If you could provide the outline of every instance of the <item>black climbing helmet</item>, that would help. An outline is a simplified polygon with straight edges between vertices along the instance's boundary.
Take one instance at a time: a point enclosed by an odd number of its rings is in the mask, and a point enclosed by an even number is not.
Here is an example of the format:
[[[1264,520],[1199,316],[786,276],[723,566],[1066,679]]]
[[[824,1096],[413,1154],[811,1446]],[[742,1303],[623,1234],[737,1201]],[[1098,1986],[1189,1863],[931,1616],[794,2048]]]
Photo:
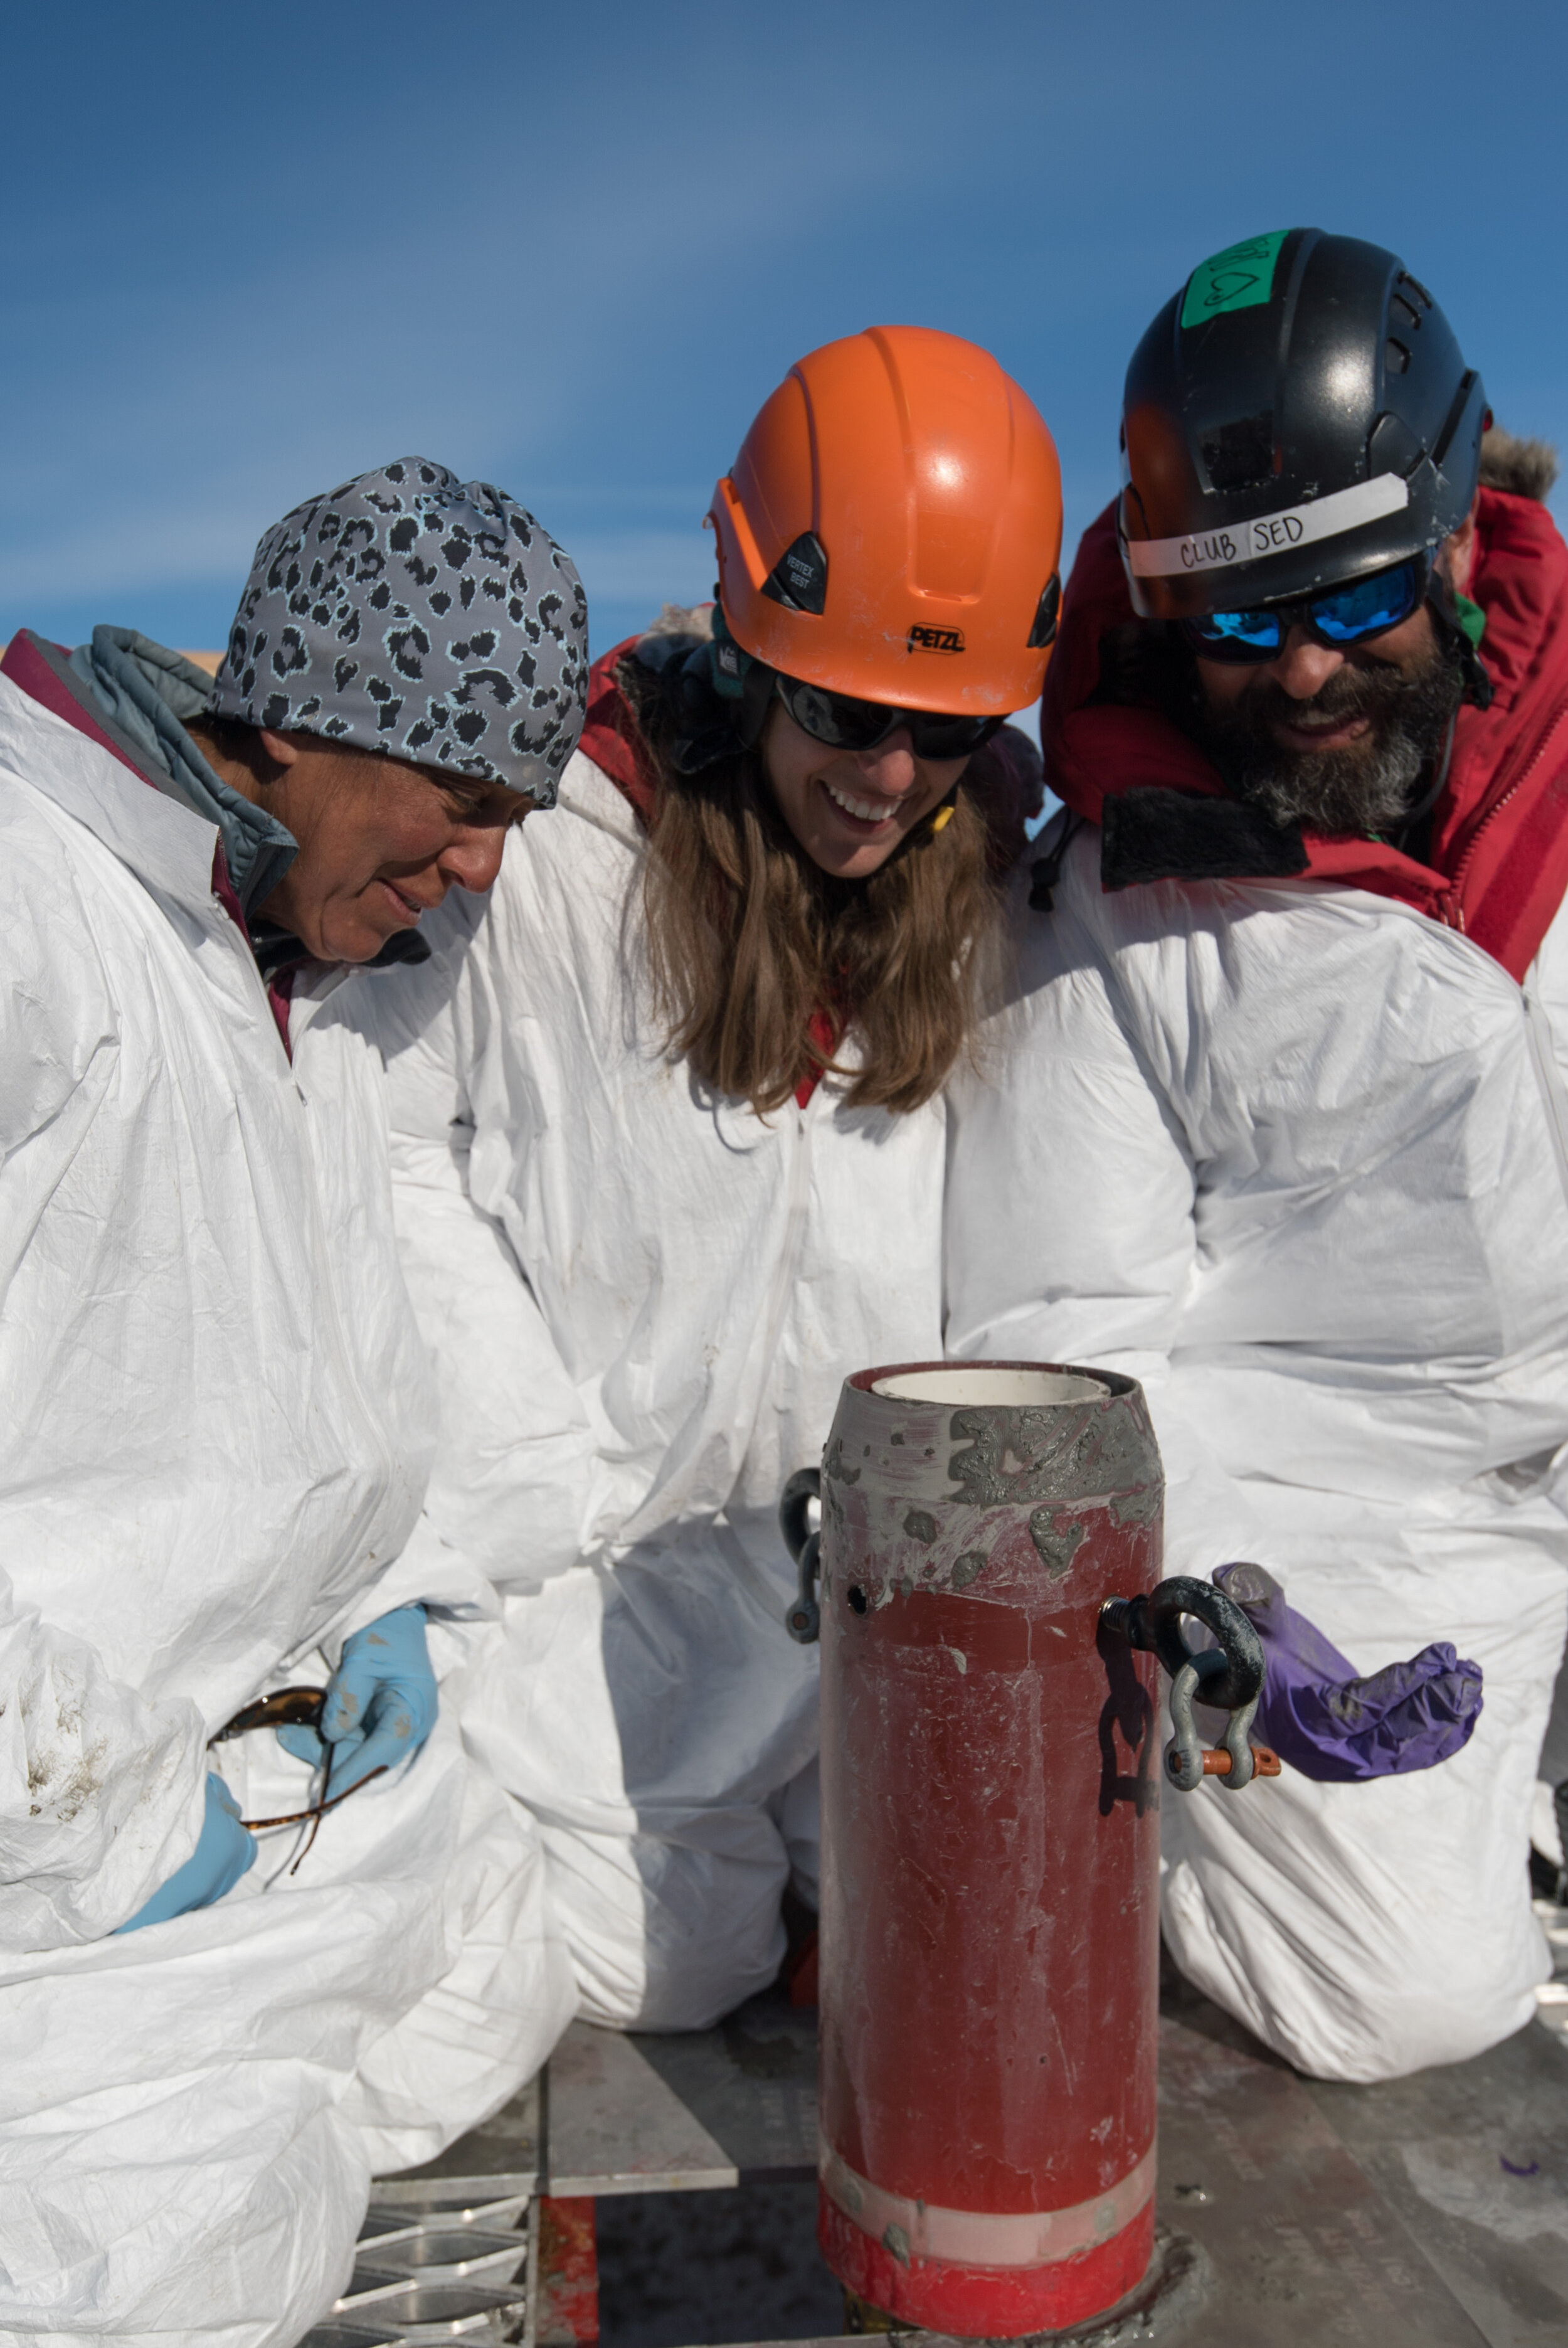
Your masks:
[[[1303,596],[1432,551],[1467,518],[1477,484],[1486,397],[1441,310],[1395,254],[1359,240],[1298,228],[1247,240],[1204,261],[1155,318],[1134,353],[1125,381],[1119,532],[1134,608],[1143,617],[1173,620]]]

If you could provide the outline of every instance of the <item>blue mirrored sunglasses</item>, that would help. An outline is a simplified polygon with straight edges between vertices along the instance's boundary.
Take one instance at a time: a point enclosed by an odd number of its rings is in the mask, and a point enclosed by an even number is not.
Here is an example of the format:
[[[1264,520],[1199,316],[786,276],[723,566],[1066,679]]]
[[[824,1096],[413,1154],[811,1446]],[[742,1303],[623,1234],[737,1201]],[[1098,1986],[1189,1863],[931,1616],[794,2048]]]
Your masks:
[[[1301,625],[1319,643],[1337,650],[1387,632],[1409,618],[1424,597],[1430,575],[1430,559],[1416,555],[1394,567],[1311,597],[1276,602],[1249,610],[1213,613],[1180,622],[1187,642],[1201,657],[1233,664],[1264,663],[1277,657],[1293,626]]]

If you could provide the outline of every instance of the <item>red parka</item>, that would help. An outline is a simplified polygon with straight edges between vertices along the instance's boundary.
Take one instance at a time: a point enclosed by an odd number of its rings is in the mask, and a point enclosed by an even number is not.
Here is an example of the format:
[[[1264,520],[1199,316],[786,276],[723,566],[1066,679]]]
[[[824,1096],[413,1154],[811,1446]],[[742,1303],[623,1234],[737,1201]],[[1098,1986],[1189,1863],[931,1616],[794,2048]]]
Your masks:
[[[1494,689],[1490,709],[1465,705],[1459,716],[1448,781],[1434,814],[1429,865],[1377,840],[1304,835],[1302,861],[1246,865],[1245,829],[1201,836],[1157,821],[1161,810],[1149,801],[1137,810],[1144,842],[1133,866],[1138,879],[1280,876],[1286,870],[1396,898],[1470,935],[1521,983],[1568,890],[1568,550],[1544,507],[1530,497],[1488,489],[1481,492],[1476,562],[1469,592],[1487,615],[1481,652]],[[1226,798],[1223,784],[1203,752],[1157,707],[1096,704],[1102,637],[1133,620],[1110,507],[1085,534],[1064,600],[1060,640],[1047,681],[1040,721],[1049,785],[1073,810],[1100,824],[1109,801],[1132,792]]]

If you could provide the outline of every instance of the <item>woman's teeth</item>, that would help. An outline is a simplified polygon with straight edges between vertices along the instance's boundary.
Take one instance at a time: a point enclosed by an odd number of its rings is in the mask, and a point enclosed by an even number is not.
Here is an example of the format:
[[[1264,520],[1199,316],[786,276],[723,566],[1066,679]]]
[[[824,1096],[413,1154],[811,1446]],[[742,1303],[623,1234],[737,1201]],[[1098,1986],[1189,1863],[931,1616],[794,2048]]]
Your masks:
[[[849,814],[866,823],[879,823],[887,819],[897,812],[898,802],[876,802],[857,799],[825,782],[824,787],[832,799]]]

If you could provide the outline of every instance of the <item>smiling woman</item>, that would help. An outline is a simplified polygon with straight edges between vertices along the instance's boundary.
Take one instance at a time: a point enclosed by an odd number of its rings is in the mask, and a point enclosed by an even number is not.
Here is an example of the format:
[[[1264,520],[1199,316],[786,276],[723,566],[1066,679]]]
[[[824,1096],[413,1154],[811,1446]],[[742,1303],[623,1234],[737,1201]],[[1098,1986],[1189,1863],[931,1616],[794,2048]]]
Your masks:
[[[810,736],[776,700],[758,742],[690,777],[677,767],[680,716],[667,676],[649,668],[648,657],[703,659],[710,615],[685,614],[689,633],[653,638],[615,665],[612,686],[635,716],[643,758],[660,778],[644,889],[648,945],[660,1005],[675,1045],[702,1077],[767,1115],[838,1063],[855,1103],[913,1111],[938,1089],[997,972],[999,876],[1009,855],[1003,810],[1014,767],[1003,748],[979,755],[989,773],[972,776],[973,759],[919,757],[906,722],[867,754],[839,751]]]
[[[955,336],[908,328],[875,330],[810,354],[764,407],[712,504],[721,572],[719,608],[690,634],[621,647],[596,670],[596,713],[619,727],[651,834],[645,902],[656,987],[675,1043],[702,1078],[767,1113],[834,1065],[847,1074],[849,1102],[910,1112],[937,1093],[961,1053],[995,963],[998,878],[1017,850],[1019,736],[995,745],[1006,716],[1038,692],[1054,629],[1061,508],[1055,451],[1040,417],[992,358]]]
[[[504,1594],[504,1620],[473,1626],[464,1735],[536,1822],[587,2015],[615,2026],[703,2027],[774,1974],[784,1945],[781,1894],[816,1898],[815,1656],[784,1633],[795,1582],[776,1516],[786,1478],[819,1457],[845,1366],[940,1354],[943,1083],[964,1047],[992,963],[997,881],[1017,847],[1040,766],[1004,719],[1038,695],[1053,632],[1061,519],[1054,451],[1040,416],[987,354],[948,335],[886,328],[812,353],[763,409],[712,501],[722,582],[717,611],[678,611],[597,664],[581,752],[563,774],[559,812],[509,850],[489,902],[455,896],[424,922],[433,958],[344,990],[384,1058],[394,1117],[394,1181],[405,1268],[437,1370],[443,1418],[427,1515],[443,1548],[477,1561]]]

